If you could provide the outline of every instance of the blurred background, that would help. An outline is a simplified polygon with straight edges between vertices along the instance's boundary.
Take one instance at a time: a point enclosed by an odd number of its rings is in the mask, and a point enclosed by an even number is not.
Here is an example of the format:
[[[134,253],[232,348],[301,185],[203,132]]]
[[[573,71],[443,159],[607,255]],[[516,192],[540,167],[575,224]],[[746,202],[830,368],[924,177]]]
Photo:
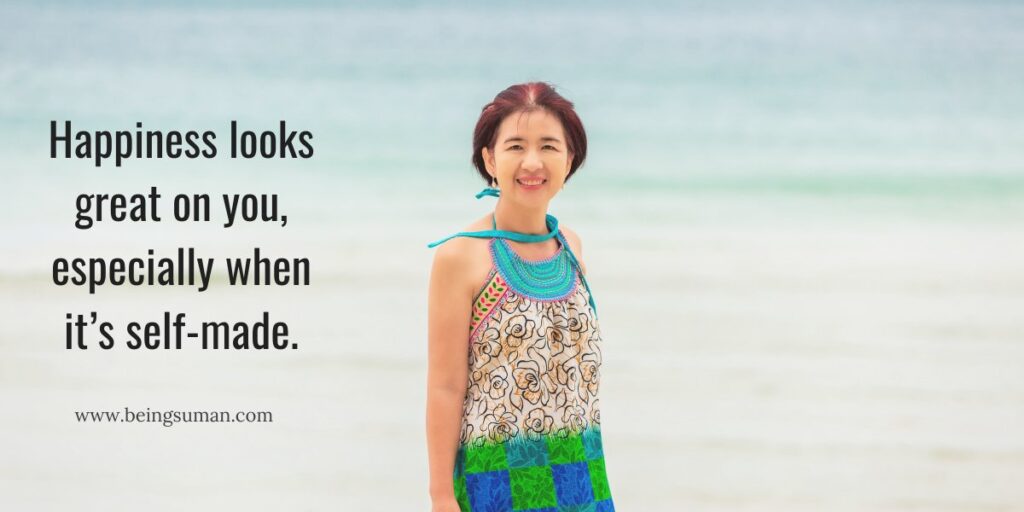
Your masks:
[[[481,107],[509,84],[547,80],[575,104],[591,140],[587,163],[551,205],[551,213],[580,234],[603,330],[602,421],[611,493],[622,511],[995,511],[1024,509],[1024,24],[1024,3],[1004,1],[816,1],[772,2],[522,2],[487,5],[470,2],[287,2],[5,2],[0,8],[0,180],[2,191],[0,385],[0,508],[8,510],[429,510],[424,429],[427,283],[432,251],[424,247],[493,209],[494,198],[472,198],[484,185],[470,165],[471,132]],[[163,311],[185,312],[190,320],[256,321],[263,310],[288,323],[299,350],[279,352],[64,350],[64,314],[91,312],[114,324],[161,319]],[[167,198],[183,193],[278,193],[288,226],[255,223],[224,229],[217,201],[209,224],[156,223],[99,223],[88,232],[74,228],[74,198],[81,193],[145,193],[152,185]],[[51,264],[58,257],[166,255],[181,246],[219,260],[211,289],[103,287],[96,294],[52,284]],[[85,130],[214,130],[221,153],[213,160],[129,160],[122,167],[48,158],[50,119]],[[274,130],[279,120],[314,134],[315,156],[308,160],[230,160],[225,146],[231,119],[252,130]],[[254,246],[274,256],[311,258],[310,287],[228,287],[220,259],[250,255]],[[73,410],[270,410],[273,424],[76,423]]]

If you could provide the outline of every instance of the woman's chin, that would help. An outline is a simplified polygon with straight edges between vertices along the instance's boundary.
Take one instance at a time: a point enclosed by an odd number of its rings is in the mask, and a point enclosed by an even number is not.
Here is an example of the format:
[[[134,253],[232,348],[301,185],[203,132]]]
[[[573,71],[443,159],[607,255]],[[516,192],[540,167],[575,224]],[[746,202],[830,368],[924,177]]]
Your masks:
[[[515,203],[530,207],[535,207],[544,206],[549,203],[552,197],[549,190],[537,190],[525,191],[517,188],[517,189],[511,198]]]

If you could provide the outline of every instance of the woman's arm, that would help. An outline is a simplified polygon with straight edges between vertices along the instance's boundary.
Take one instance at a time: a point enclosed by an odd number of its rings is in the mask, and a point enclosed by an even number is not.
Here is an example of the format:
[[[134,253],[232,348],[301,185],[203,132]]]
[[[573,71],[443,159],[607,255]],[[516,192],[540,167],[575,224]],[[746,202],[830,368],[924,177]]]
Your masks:
[[[471,310],[472,292],[460,270],[465,268],[466,251],[460,241],[452,240],[436,251],[431,272],[428,303],[428,356],[426,425],[430,478],[430,496],[436,510],[458,510],[455,500],[453,476],[455,456],[458,446],[468,374],[468,341]]]

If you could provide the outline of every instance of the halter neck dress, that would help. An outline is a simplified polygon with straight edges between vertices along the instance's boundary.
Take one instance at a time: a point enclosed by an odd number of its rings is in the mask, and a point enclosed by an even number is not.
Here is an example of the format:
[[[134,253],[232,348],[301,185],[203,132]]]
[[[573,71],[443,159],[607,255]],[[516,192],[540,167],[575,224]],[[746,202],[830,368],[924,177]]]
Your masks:
[[[601,361],[601,339],[594,302],[579,264],[553,216],[547,215],[548,235],[533,235],[497,230],[493,216],[491,231],[461,232],[427,246],[434,247],[456,236],[488,238],[492,263],[486,282],[473,301],[468,337],[468,380],[454,473],[455,494],[462,512],[614,511],[607,475],[601,435],[598,393]],[[554,256],[541,260],[527,260],[519,256],[505,240],[535,242],[555,238],[560,246]],[[498,196],[496,189],[486,189],[478,195]]]

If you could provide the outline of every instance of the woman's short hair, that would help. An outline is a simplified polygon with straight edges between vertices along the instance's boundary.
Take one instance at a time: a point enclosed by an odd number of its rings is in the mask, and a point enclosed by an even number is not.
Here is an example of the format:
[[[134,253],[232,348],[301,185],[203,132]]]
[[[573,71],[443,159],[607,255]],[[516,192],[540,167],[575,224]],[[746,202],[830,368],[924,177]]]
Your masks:
[[[491,102],[484,106],[474,129],[472,162],[480,175],[486,182],[491,183],[491,177],[485,166],[482,154],[482,148],[486,147],[493,151],[499,126],[510,114],[540,110],[544,110],[559,119],[563,128],[568,152],[572,154],[573,158],[566,180],[570,178],[583,163],[586,157],[587,145],[586,133],[572,103],[556,92],[553,86],[544,82],[529,82],[510,86],[498,94]]]

